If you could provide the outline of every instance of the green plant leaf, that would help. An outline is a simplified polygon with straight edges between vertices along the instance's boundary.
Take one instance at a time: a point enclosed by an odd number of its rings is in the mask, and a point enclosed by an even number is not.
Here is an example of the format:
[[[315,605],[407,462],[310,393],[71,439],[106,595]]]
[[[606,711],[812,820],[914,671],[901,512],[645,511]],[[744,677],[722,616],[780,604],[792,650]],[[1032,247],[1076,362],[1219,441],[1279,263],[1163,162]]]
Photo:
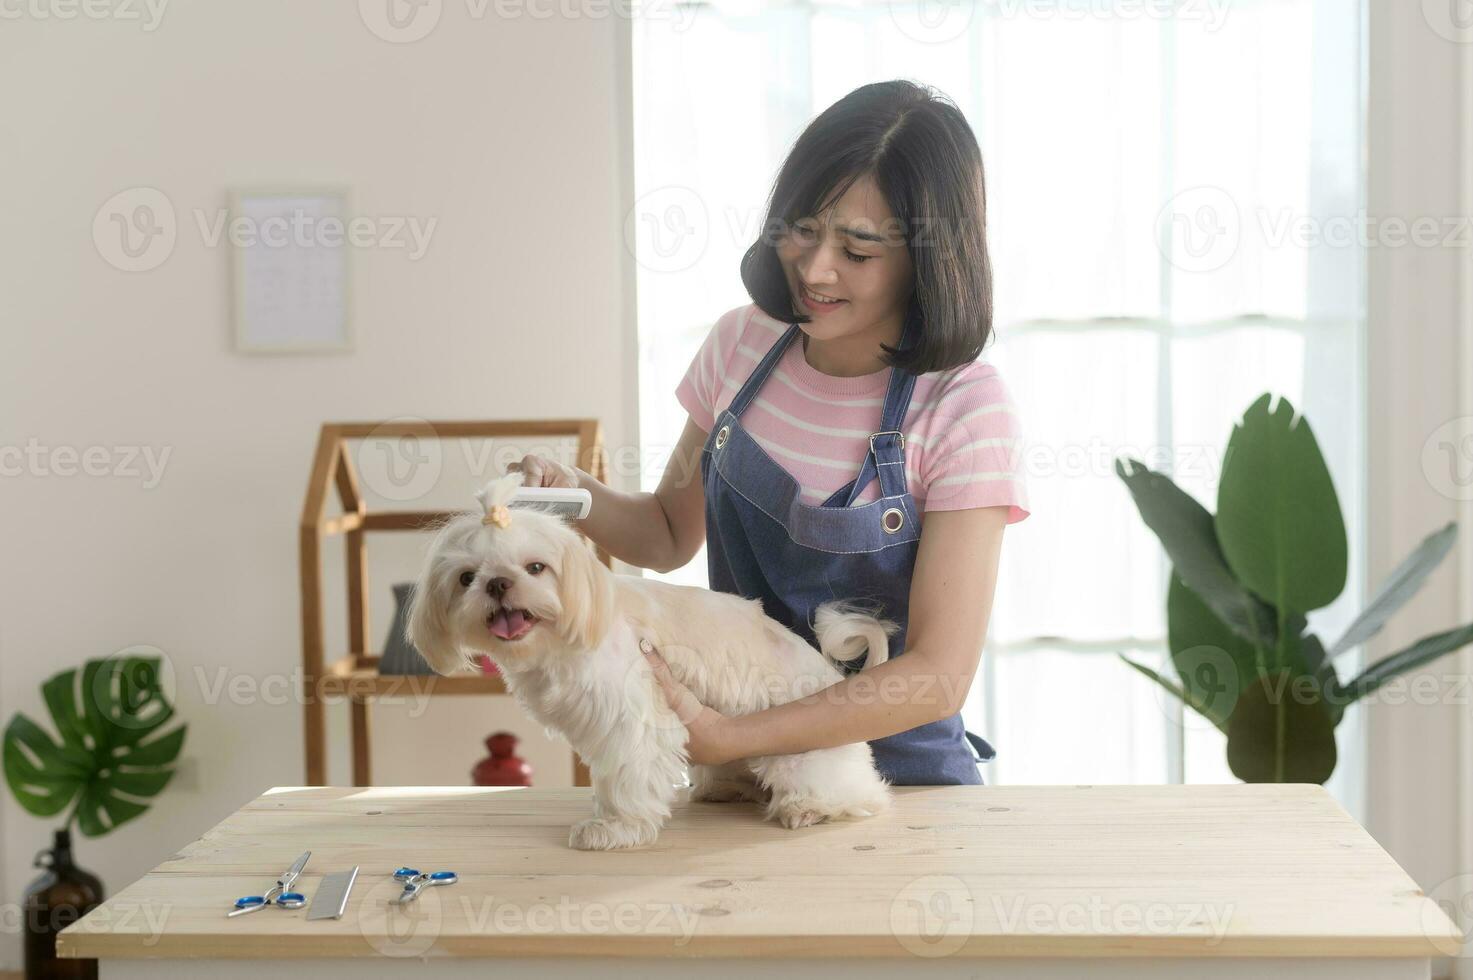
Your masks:
[[[1375,596],[1328,653],[1331,658],[1360,645],[1380,631],[1386,621],[1418,591],[1430,573],[1442,562],[1453,546],[1457,535],[1457,524],[1452,522],[1428,537],[1390,574]]]
[[[1279,610],[1305,613],[1331,603],[1345,587],[1347,563],[1347,541],[1343,519],[1331,477],[1308,422],[1283,398],[1271,409],[1271,395],[1265,394],[1247,410],[1230,437],[1219,486],[1215,529],[1227,564],[1238,581]]]
[[[57,682],[66,675],[56,675],[42,685],[42,695],[58,731],[62,737],[63,745],[76,752],[78,759],[83,759],[89,754],[90,736],[78,713],[72,690],[68,687]]]
[[[30,812],[39,816],[51,816],[62,811],[73,797],[84,774],[74,769],[66,759],[60,756],[56,745],[47,733],[23,714],[17,714],[7,727],[4,738],[3,759],[7,780],[18,801]]]
[[[1225,732],[1241,689],[1261,674],[1258,649],[1229,629],[1204,601],[1173,572],[1167,595],[1168,645],[1176,672],[1190,698],[1187,702]]]
[[[1333,773],[1337,759],[1333,724],[1312,677],[1281,671],[1256,680],[1244,688],[1229,724],[1227,754],[1230,769],[1239,779],[1252,783],[1293,782],[1322,783]]]
[[[1315,679],[1334,727],[1339,725],[1347,702],[1341,694],[1338,675],[1320,640],[1313,634],[1303,634],[1299,638],[1300,669]]]
[[[139,816],[148,810],[147,806],[127,799],[117,794],[103,781],[90,783],[84,788],[77,812],[77,822],[84,835],[91,837],[101,836],[125,822]]]
[[[175,774],[173,770],[116,771],[103,779],[107,784],[118,791],[145,798],[151,797],[161,792]]]
[[[80,668],[60,672],[42,684],[42,695],[60,738],[56,739],[23,714],[17,714],[5,729],[3,747],[4,776],[18,802],[36,816],[53,816],[72,804],[74,817],[84,836],[100,836],[147,811],[149,801],[166,787],[184,742],[186,726],[180,725],[167,732],[161,731],[174,715],[160,684],[160,657],[121,656],[87,662]]]
[[[100,673],[94,675],[98,711],[106,721],[107,740],[114,749],[120,746],[133,745],[168,722],[175,712],[163,695],[158,658],[133,657],[118,661],[117,668],[104,675]]]
[[[1398,675],[1414,669],[1473,642],[1473,623],[1423,638],[1411,646],[1368,667],[1359,675],[1336,690],[1337,699],[1343,697],[1346,703],[1351,703],[1373,692],[1385,683]]]
[[[1173,565],[1174,572],[1235,633],[1252,645],[1269,648],[1276,644],[1275,612],[1251,592],[1232,575],[1217,538],[1211,513],[1164,475],[1152,471],[1136,460],[1124,459],[1116,461],[1116,471],[1127,487],[1145,523],[1159,539]]]
[[[1199,706],[1191,702],[1187,693],[1179,686],[1168,679],[1164,678],[1154,670],[1130,659],[1123,654],[1117,653],[1121,660],[1156,683],[1184,704],[1197,710],[1210,720],[1226,735],[1226,729],[1224,725],[1219,725],[1216,720]]]
[[[179,754],[182,748],[186,727],[182,725],[168,734],[146,744],[138,745],[130,749],[124,757],[129,765],[154,767],[172,764]]]

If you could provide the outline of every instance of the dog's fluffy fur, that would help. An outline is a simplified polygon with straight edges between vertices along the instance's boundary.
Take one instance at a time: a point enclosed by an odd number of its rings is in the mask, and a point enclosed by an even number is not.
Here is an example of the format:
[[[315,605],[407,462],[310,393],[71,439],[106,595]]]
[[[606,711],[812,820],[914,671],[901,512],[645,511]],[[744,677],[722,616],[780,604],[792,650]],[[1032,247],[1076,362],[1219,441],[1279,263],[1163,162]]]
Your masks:
[[[730,716],[751,713],[819,691],[843,679],[835,662],[866,657],[866,667],[885,661],[893,625],[848,602],[827,603],[816,610],[814,629],[823,653],[763,613],[760,600],[615,574],[598,561],[584,539],[561,518],[517,505],[505,527],[484,523],[480,513],[458,516],[438,530],[415,588],[405,635],[441,675],[467,669],[484,653],[499,667],[512,694],[535,720],[563,735],[589,766],[594,788],[594,817],[572,827],[570,846],[586,850],[643,846],[655,841],[685,780],[687,730],[668,706],[638,643],[647,638],[670,665],[672,673],[704,703]],[[691,799],[702,801],[748,800],[765,803],[767,816],[792,829],[826,820],[876,815],[890,804],[888,786],[876,771],[869,746],[864,742],[794,755],[759,757],[723,766],[690,766]],[[493,481],[478,495],[487,514],[509,501],[523,478],[515,471]]]

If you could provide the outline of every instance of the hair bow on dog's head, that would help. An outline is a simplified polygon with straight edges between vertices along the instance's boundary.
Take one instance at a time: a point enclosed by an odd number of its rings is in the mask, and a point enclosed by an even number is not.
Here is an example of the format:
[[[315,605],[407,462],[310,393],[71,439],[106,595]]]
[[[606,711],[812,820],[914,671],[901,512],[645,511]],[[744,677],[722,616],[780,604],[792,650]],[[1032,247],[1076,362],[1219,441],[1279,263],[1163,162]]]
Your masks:
[[[503,529],[508,527],[511,521],[509,504],[518,488],[523,485],[523,474],[513,471],[488,482],[475,496],[482,505],[485,512],[482,523],[487,526],[494,526]]]

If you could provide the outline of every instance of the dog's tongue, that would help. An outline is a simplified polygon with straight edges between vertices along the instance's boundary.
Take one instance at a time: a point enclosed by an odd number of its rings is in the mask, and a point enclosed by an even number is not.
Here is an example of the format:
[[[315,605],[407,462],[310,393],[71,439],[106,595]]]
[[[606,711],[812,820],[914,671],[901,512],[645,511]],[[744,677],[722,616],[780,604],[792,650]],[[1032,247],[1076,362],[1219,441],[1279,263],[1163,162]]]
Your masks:
[[[504,608],[496,612],[489,625],[493,634],[502,639],[510,639],[516,637],[527,628],[527,620],[524,611],[518,609],[508,610]]]

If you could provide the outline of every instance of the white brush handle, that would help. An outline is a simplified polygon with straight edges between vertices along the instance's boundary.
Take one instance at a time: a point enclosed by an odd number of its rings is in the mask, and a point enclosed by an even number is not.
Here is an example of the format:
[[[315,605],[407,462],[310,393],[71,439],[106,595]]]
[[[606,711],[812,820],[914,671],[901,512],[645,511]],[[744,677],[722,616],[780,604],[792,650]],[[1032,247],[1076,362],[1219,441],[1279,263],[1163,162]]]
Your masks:
[[[579,488],[551,487],[521,487],[516,490],[508,506],[515,507],[522,505],[534,506],[544,511],[576,519],[586,518],[591,509],[591,495],[589,491]]]

